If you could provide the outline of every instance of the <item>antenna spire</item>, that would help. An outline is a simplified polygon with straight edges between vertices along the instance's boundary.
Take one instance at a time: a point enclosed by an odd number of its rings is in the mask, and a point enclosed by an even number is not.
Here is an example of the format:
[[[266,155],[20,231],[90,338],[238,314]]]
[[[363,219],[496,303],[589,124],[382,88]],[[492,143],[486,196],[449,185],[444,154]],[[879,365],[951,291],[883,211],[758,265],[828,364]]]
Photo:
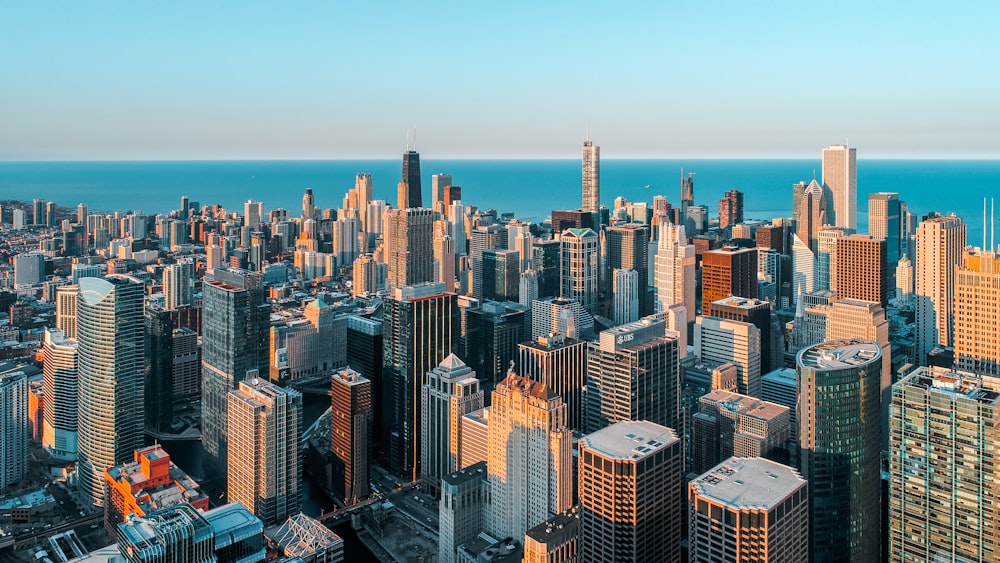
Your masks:
[[[413,134],[412,145],[413,151],[417,151],[416,136],[416,126],[414,123],[413,130]]]

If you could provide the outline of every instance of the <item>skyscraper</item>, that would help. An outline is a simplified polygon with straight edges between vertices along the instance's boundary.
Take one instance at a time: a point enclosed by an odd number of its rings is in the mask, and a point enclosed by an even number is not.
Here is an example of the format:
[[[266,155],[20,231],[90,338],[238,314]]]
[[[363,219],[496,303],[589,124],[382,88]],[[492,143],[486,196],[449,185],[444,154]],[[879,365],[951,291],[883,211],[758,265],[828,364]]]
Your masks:
[[[520,277],[519,263],[520,259],[519,252],[511,250],[499,249],[485,249],[482,254],[482,286],[481,299],[485,300],[506,301],[517,301]]]
[[[449,174],[440,173],[432,175],[432,192],[431,199],[432,205],[438,202],[443,202],[447,206],[448,203],[445,198],[445,194],[446,188],[451,186],[453,181],[452,176]],[[456,199],[461,199],[460,196]]]
[[[303,221],[307,219],[313,219],[316,214],[315,202],[313,192],[311,188],[306,188],[303,196],[302,207],[302,217]]]
[[[592,229],[568,229],[562,232],[561,243],[561,279],[562,287],[560,296],[565,299],[572,299],[578,301],[590,314],[595,314],[597,309],[599,293],[599,237]]]
[[[957,268],[955,281],[954,326],[955,365],[960,369],[992,376],[1000,376],[1000,260],[996,252],[968,250],[963,252],[961,265]]]
[[[719,202],[719,228],[724,230],[733,225],[743,222],[744,217],[743,213],[744,209],[744,196],[743,192],[736,190],[728,190]]]
[[[854,234],[837,240],[835,283],[832,287],[840,298],[855,299],[879,303],[883,308],[888,307],[888,284],[890,276],[887,264],[885,239],[876,239],[871,236]]]
[[[608,294],[612,293],[613,279],[613,273],[615,269],[634,270],[637,274],[637,281],[636,285],[639,309],[636,313],[638,318],[653,313],[652,295],[647,290],[649,262],[649,227],[638,223],[632,223],[608,227],[605,231],[604,259],[605,269],[604,275],[605,283],[604,291]]]
[[[916,364],[925,364],[927,354],[936,346],[950,346],[953,341],[953,321],[955,278],[955,268],[961,263],[962,251],[966,242],[966,227],[961,218],[953,215],[943,216],[933,214],[921,222],[916,232],[915,291],[914,297],[917,329],[916,334]]]
[[[261,274],[240,270],[215,269],[212,280],[207,280],[203,285],[202,328],[202,442],[207,456],[206,471],[213,476],[227,475],[224,466],[227,459],[227,421],[228,395],[251,370],[266,373],[268,364],[270,304],[265,301]]]
[[[629,269],[613,269],[612,274],[612,317],[616,326],[636,321],[639,317],[640,307],[640,286],[639,277],[636,271]],[[642,297],[646,297],[644,291]]]
[[[28,448],[30,431],[28,414],[29,388],[26,375],[19,371],[13,371],[0,375],[0,489],[6,489],[21,481],[27,476],[29,459]]]
[[[588,344],[586,389],[586,427],[588,432],[593,432],[622,420],[644,420],[667,426],[679,427],[680,407],[679,399],[680,373],[678,354],[678,341],[674,334],[666,334],[665,321],[650,317],[601,332],[598,341]]]
[[[173,373],[174,369],[173,334],[176,323],[169,311],[151,306],[144,309],[144,355],[146,372],[144,378],[144,395],[145,429],[153,433],[169,433],[173,419]]]
[[[229,501],[240,503],[255,514],[267,526],[279,524],[289,517],[298,513],[301,507],[301,480],[300,437],[302,429],[302,395],[297,391],[279,387],[256,377],[239,382],[239,387],[228,393],[228,427],[230,436],[227,468]]]
[[[46,329],[43,346],[43,389],[45,400],[43,407],[42,446],[55,459],[69,461],[75,460],[77,456],[78,418],[78,346],[76,341],[65,336],[63,332],[57,329]]]
[[[571,432],[566,425],[566,407],[561,398],[542,384],[512,372],[493,391],[488,426],[488,448],[489,498],[485,525],[487,533],[498,538],[522,538],[527,530],[552,516],[568,509],[572,503],[572,459]]]
[[[390,231],[387,235],[392,238],[388,254],[389,275],[388,279],[393,289],[429,282],[434,279],[433,229],[433,213],[430,209],[408,208],[387,211],[386,216],[390,226]]]
[[[853,233],[857,231],[857,186],[856,163],[856,148],[850,148],[846,145],[832,145],[822,150],[822,180],[824,188],[828,190],[831,195],[830,209],[828,214],[830,224],[849,230]]]
[[[62,331],[67,338],[76,339],[76,312],[79,288],[76,284],[69,286],[61,286],[56,289],[56,328]]]
[[[427,283],[395,289],[392,296],[384,301],[383,324],[383,371],[385,384],[391,385],[392,401],[392,413],[390,439],[390,467],[393,473],[414,480],[420,475],[420,445],[421,403],[419,398],[427,373],[439,365],[453,350],[458,334],[459,314],[456,295],[445,291],[443,283]]]
[[[585,384],[587,347],[585,342],[557,333],[551,333],[531,341],[519,344],[519,370],[523,375],[543,384],[561,397],[567,406],[567,426],[573,430],[583,430],[583,389]]]
[[[134,450],[142,447],[144,438],[142,409],[144,389],[143,340],[143,283],[134,277],[116,275],[103,278],[80,278],[77,311],[77,323],[79,370],[78,376],[79,386],[78,476],[81,498],[99,505],[103,502],[104,490],[103,470],[107,467],[129,460]]]
[[[456,563],[456,549],[467,542],[474,540],[482,531],[488,491],[486,484],[487,474],[485,461],[480,461],[443,476],[441,480],[441,500],[439,504],[439,563]]]
[[[757,299],[750,299],[735,297],[719,300],[710,304],[710,315],[717,318],[739,321],[753,324],[760,332],[760,362],[762,374],[777,368],[780,363],[782,347],[780,343],[775,344],[778,339],[772,339],[772,324],[771,303]]]
[[[538,274],[538,298],[542,299],[554,297],[558,297],[560,292],[560,275],[561,243],[556,240],[537,240],[532,243],[532,269]]]
[[[421,474],[436,487],[442,477],[460,469],[460,450],[462,446],[461,419],[467,414],[483,408],[484,396],[475,372],[453,354],[449,354],[439,365],[427,373],[427,380],[421,391]]]
[[[582,157],[582,210],[586,212],[597,213],[600,208],[600,147],[593,145],[589,138],[583,142]]]
[[[712,302],[731,296],[754,298],[758,296],[757,271],[757,248],[740,248],[733,246],[727,246],[720,249],[708,251],[703,254],[702,288],[702,315],[709,315]]]
[[[408,148],[403,154],[402,169],[402,182],[406,185],[405,195],[405,199],[400,201],[399,210],[423,207],[422,202],[422,189],[420,173],[420,166],[419,153],[412,149]]]
[[[905,204],[899,200],[899,194],[895,192],[877,192],[869,194],[868,203],[868,232],[874,239],[886,239],[886,253],[887,267],[891,273],[895,268],[904,250],[901,217],[902,213],[905,208]]]
[[[747,322],[728,320],[710,316],[698,316],[694,327],[695,353],[702,359],[722,363],[730,362],[736,366],[738,375],[737,387],[740,394],[760,398],[761,354],[761,331],[753,324]]]
[[[696,254],[694,246],[687,243],[685,228],[681,225],[667,224],[660,227],[657,254],[655,258],[655,280],[657,307],[656,312],[666,311],[670,306],[678,303],[683,304],[689,316],[696,316]]]
[[[683,449],[680,440],[672,429],[646,421],[622,421],[580,438],[578,479],[581,510],[579,561],[633,562],[638,563],[668,562],[677,563],[681,562],[682,519],[684,514],[683,479]]]
[[[993,451],[1000,438],[1000,380],[938,367],[920,367],[893,386],[889,466],[889,560],[895,562],[931,560],[974,561],[995,561],[1000,554],[1000,492],[995,485],[1000,475],[1000,465]]]
[[[333,374],[331,384],[331,451],[334,457],[333,488],[346,504],[352,504],[368,497],[370,476],[369,465],[369,456],[373,438],[372,383],[360,374],[348,367]]]
[[[811,553],[815,563],[842,561],[880,561],[880,454],[879,393],[882,352],[878,344],[858,339],[825,342],[800,351],[797,357],[798,394],[797,413],[801,473],[809,483],[810,527],[812,534]]]
[[[688,484],[688,515],[690,558],[692,562],[740,561],[803,562],[809,560],[808,493],[807,483],[794,469],[766,459],[733,457],[725,461]]]
[[[699,412],[693,415],[692,441],[693,463],[689,470],[698,473],[703,473],[731,456],[741,457],[778,459],[783,461],[781,452],[790,436],[789,408],[722,389],[714,389],[699,399]]]
[[[845,230],[834,227],[823,227],[818,232],[815,246],[814,279],[813,289],[817,291],[821,290],[836,289],[837,281],[837,258],[838,241],[846,236]]]

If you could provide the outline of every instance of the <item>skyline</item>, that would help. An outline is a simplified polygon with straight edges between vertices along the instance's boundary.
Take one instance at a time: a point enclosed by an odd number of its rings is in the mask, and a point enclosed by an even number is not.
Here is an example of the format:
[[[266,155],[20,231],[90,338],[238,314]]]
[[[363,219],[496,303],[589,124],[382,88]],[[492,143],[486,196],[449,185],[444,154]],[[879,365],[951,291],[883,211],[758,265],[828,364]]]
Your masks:
[[[417,126],[417,150],[437,158],[575,158],[588,130],[606,159],[659,158],[810,158],[818,146],[847,142],[861,149],[862,158],[996,158],[1000,151],[999,78],[985,71],[994,42],[987,25],[1000,8],[983,2],[940,11],[933,5],[851,4],[834,11],[788,2],[763,4],[728,2],[720,9],[644,4],[611,10],[598,4],[576,4],[573,9],[517,3],[492,8],[445,2],[383,15],[378,7],[305,3],[295,13],[265,4],[172,5],[169,9],[104,2],[46,13],[32,4],[14,4],[0,26],[0,47],[14,55],[0,60],[0,69],[11,83],[0,95],[0,160],[328,160],[396,158],[407,142],[407,130]]]

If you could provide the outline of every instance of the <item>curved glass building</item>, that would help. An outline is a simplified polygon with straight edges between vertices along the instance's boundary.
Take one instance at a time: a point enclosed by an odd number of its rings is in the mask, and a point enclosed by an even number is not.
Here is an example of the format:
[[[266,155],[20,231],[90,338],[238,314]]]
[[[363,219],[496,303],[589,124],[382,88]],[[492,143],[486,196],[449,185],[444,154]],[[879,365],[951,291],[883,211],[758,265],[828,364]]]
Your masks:
[[[115,275],[103,278],[80,278],[77,307],[78,373],[79,383],[78,480],[81,497],[100,505],[103,501],[104,469],[131,459],[133,451],[143,446],[143,283],[131,276]]]

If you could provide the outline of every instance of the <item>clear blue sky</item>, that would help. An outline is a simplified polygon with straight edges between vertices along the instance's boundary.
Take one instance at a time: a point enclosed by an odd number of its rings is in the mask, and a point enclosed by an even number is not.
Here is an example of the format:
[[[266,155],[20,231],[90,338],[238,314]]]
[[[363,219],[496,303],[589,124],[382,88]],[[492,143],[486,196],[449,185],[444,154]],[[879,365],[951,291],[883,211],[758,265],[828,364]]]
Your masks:
[[[999,3],[991,2],[774,1],[598,2],[272,2],[44,2],[7,0],[0,7],[0,160],[49,159],[292,158],[397,158],[405,144],[407,127],[417,126],[417,147],[426,158],[483,157],[577,157],[587,126],[605,158],[719,156],[817,157],[822,146],[849,140],[862,157],[1000,157]]]

